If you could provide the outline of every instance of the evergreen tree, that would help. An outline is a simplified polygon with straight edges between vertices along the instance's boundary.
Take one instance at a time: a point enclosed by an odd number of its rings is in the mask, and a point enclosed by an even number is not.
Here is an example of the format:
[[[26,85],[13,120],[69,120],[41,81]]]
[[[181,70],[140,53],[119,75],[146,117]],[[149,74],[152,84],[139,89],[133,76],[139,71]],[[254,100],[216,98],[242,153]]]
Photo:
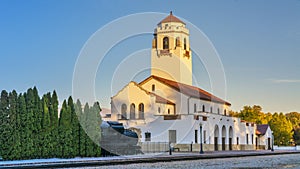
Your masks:
[[[20,148],[21,144],[20,139],[20,119],[18,111],[18,95],[16,91],[14,89],[13,91],[9,93],[9,116],[10,122],[9,120],[10,139],[8,142],[9,145],[7,146],[11,147],[10,156],[9,154],[9,159],[13,160],[14,159],[20,159],[20,155],[21,151]]]
[[[59,146],[59,137],[58,130],[59,132],[58,125],[58,106],[59,104],[57,95],[55,89],[52,94],[51,101],[50,111],[49,111],[51,122],[51,135],[52,151],[51,150],[52,157],[56,157],[59,153],[60,155]]]
[[[79,126],[80,124],[75,110],[75,106],[72,98],[71,95],[68,99],[68,107],[70,114],[71,118],[71,122],[72,142],[72,156],[80,156],[79,147],[80,147],[79,142]]]
[[[100,113],[99,115],[100,109],[99,104],[95,103],[92,107],[88,108],[87,104],[85,107],[85,112],[84,112],[86,120],[86,130],[88,137],[86,142],[87,148],[87,156],[96,156],[100,155],[101,149],[99,146],[100,142],[101,131],[100,130],[101,120]]]
[[[101,128],[100,128],[102,121],[100,114],[101,110],[99,103],[100,102],[95,102],[92,108],[93,115],[94,119],[92,124],[94,124],[93,127],[94,128],[95,128],[93,135],[94,149],[94,156],[101,156],[101,149],[100,145],[101,135]]]
[[[34,154],[36,158],[43,158],[42,154],[43,140],[43,134],[41,133],[42,127],[42,119],[43,113],[42,102],[39,96],[38,91],[36,87],[35,86],[32,90],[33,94],[33,105],[32,109],[33,115],[34,127],[32,133],[33,131],[33,141],[35,145],[39,145],[38,146],[34,146]]]
[[[79,130],[80,151],[80,156],[86,157],[88,156],[92,156],[92,152],[93,150],[92,145],[93,145],[91,140],[87,133],[88,133],[88,124],[89,126],[88,116],[90,112],[90,108],[88,104],[89,103],[86,103],[83,110],[82,109],[81,101],[77,100],[76,107],[76,113],[78,117],[80,123]]]
[[[85,133],[81,125],[80,119],[81,120],[83,114],[82,107],[80,100],[78,99],[75,105],[75,111],[78,121],[77,129],[78,135],[77,133],[78,137],[78,150],[77,155],[80,156],[84,156],[84,151],[83,153],[84,147],[84,142],[83,138],[85,134]]]
[[[50,142],[54,139],[51,139],[51,125],[50,114],[50,110],[49,110],[51,98],[49,97],[50,95],[50,93],[48,93],[42,97],[42,102],[43,112],[41,130],[41,142],[43,143],[41,146],[41,155],[43,158],[47,158],[51,157],[51,152],[53,149],[52,142]]]
[[[34,88],[30,88],[22,94],[18,94],[15,90],[9,93],[4,90],[1,92],[0,101],[0,156],[6,160],[41,158],[49,158],[56,157],[71,158],[77,156],[100,156],[101,150],[98,145],[100,140],[100,130],[101,118],[99,113],[101,109],[98,103],[95,103],[91,108],[87,103],[85,106],[83,112],[82,106],[79,100],[74,104],[72,97],[68,97],[68,101],[64,100],[59,116],[58,114],[58,97],[54,90],[52,96],[50,92],[44,94],[41,99],[35,86]],[[89,130],[89,136],[85,133]]]
[[[88,153],[89,142],[89,138],[87,134],[88,128],[88,123],[87,114],[88,116],[90,109],[89,111],[89,106],[87,102],[84,107],[84,109],[83,113],[80,118],[80,122],[84,133],[83,134],[82,140],[83,146],[82,151],[83,151],[82,155],[86,157],[88,156],[89,152]]]
[[[33,90],[30,87],[25,94],[24,94],[26,102],[26,114],[24,114],[24,123],[25,128],[24,130],[25,140],[22,140],[26,143],[24,149],[24,157],[27,159],[33,158],[37,158],[38,156],[37,152],[36,154],[35,143],[35,137],[34,133],[35,129],[35,124],[34,113],[35,107],[34,103],[35,103]]]
[[[10,135],[10,125],[9,108],[9,104],[8,95],[7,91],[3,90],[1,93],[0,104],[0,119],[1,117],[0,132],[1,135],[0,140],[0,156],[4,159],[9,159],[10,151],[11,151],[10,142],[11,144]]]
[[[71,144],[72,138],[71,122],[71,118],[70,114],[66,100],[64,100],[60,113],[59,124],[60,145],[61,147],[61,157],[68,158],[68,157],[72,157],[72,142]]]
[[[27,143],[25,142],[27,138],[27,134],[26,133],[27,129],[26,122],[26,117],[27,113],[26,104],[25,98],[23,94],[20,94],[18,98],[18,111],[20,119],[20,126],[19,130],[20,136],[20,142],[22,143],[20,149],[21,150],[20,159],[25,159],[26,157],[26,152],[25,154],[26,149],[26,145]]]

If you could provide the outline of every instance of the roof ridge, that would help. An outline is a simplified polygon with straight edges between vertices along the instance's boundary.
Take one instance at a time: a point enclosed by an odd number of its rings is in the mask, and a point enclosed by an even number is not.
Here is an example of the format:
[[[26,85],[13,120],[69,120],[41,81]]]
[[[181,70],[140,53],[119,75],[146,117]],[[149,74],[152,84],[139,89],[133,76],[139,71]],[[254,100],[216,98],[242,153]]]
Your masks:
[[[223,103],[228,105],[232,105],[230,103],[202,89],[198,87],[182,83],[178,82],[168,79],[160,77],[153,75],[150,76],[138,84],[140,84],[141,85],[150,79],[153,78],[163,83],[186,95],[190,95],[189,96],[193,95],[194,97],[198,97],[203,100],[207,100],[214,101],[219,103]],[[184,92],[184,89],[182,88],[187,88],[195,91],[198,92],[198,95],[195,95],[195,93],[191,93],[188,91]],[[200,95],[202,92],[203,96],[201,97]],[[177,86],[174,86],[175,85]]]
[[[163,23],[172,22],[177,22],[185,24],[185,23],[175,16],[173,15],[172,11],[169,12],[171,13],[160,22],[159,23],[159,24]]]

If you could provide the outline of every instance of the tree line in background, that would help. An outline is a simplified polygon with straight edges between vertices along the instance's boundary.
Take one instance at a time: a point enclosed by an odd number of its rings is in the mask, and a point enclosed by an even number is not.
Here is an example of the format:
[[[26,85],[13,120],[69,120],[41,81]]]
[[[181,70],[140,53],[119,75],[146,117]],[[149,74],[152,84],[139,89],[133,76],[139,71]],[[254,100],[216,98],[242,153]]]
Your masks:
[[[37,158],[50,158],[55,157],[62,158],[101,156],[101,149],[98,144],[100,140],[100,130],[101,118],[99,113],[101,109],[98,103],[96,103],[92,106],[90,106],[86,103],[83,109],[79,99],[75,104],[71,96],[66,100],[63,101],[60,111],[57,109],[59,104],[57,95],[55,91],[47,93],[40,98],[37,88],[29,88],[26,92],[18,94],[15,90],[8,92],[4,90],[1,92],[0,105],[0,156],[5,160],[32,159]],[[86,133],[87,130],[93,132],[88,132],[89,136]],[[97,144],[93,141],[99,140]]]
[[[270,127],[273,132],[274,138],[274,144],[277,145],[282,146],[293,145],[300,145],[300,113],[296,112],[291,112],[286,114],[280,113],[266,113],[262,112],[262,107],[257,105],[253,105],[255,106],[244,106],[244,107],[240,112],[236,112],[230,111],[230,115],[235,117],[239,117],[243,120],[251,122],[255,122],[257,124],[269,124]]]

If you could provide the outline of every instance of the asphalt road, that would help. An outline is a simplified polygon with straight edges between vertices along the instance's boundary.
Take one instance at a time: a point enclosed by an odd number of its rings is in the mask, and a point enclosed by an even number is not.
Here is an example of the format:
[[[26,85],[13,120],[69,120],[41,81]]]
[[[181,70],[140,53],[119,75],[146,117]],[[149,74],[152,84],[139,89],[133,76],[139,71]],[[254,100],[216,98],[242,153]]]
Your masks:
[[[203,159],[198,160],[178,161],[167,162],[149,163],[142,163],[132,164],[120,165],[88,167],[79,167],[86,169],[100,169],[104,168],[109,169],[118,169],[122,168],[127,169],[146,169],[150,168],[163,169],[175,168],[173,169],[185,168],[192,169],[203,168],[212,169],[235,168],[255,168],[286,169],[300,169],[300,154],[285,154],[283,155],[259,156],[240,157],[230,158]]]

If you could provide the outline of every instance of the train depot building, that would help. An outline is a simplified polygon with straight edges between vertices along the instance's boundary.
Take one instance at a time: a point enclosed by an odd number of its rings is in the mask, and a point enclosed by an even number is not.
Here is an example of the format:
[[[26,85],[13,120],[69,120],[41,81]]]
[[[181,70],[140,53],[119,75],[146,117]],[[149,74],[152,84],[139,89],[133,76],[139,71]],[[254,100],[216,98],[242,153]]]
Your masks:
[[[123,123],[126,128],[130,128],[138,133],[140,145],[151,143],[170,143],[176,148],[181,151],[199,151],[202,142],[204,151],[241,150],[270,149],[272,142],[272,133],[270,129],[267,125],[259,126],[254,123],[244,121],[239,118],[229,116],[230,103],[198,87],[192,85],[192,52],[190,48],[189,37],[189,31],[186,27],[185,23],[171,13],[166,18],[159,22],[154,31],[154,37],[152,42],[151,61],[151,75],[140,82],[130,82],[111,98],[111,120]]]

